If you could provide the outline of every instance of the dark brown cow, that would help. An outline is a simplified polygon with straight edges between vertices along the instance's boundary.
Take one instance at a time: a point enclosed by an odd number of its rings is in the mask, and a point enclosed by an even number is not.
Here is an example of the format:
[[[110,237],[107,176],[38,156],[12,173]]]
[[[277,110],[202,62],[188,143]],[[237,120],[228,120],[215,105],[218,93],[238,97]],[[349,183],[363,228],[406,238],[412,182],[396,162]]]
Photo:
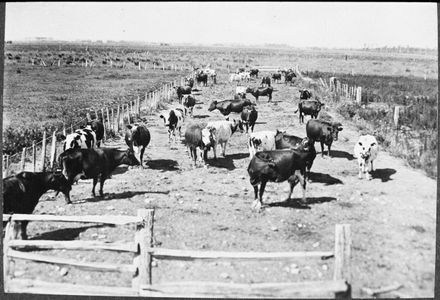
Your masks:
[[[251,132],[253,132],[253,131],[256,121],[258,117],[258,113],[254,106],[253,105],[249,106],[245,106],[241,114],[241,118],[246,127],[246,133],[248,133],[249,127],[251,128]]]
[[[317,119],[317,117],[320,111],[322,106],[324,106],[324,103],[322,103],[318,100],[301,100],[298,104],[298,109],[294,111],[295,114],[298,110],[299,112],[299,123],[304,123],[304,115],[310,115],[313,120],[313,118]]]
[[[120,150],[112,148],[98,148],[94,149],[69,149],[62,153],[59,158],[63,169],[62,172],[69,184],[71,184],[80,179],[93,179],[93,184],[92,193],[95,198],[95,186],[100,178],[100,188],[99,192],[101,197],[103,196],[103,186],[105,181],[115,169],[119,165],[124,164],[132,166],[140,164],[134,155],[134,152],[130,149],[124,150]],[[69,198],[67,203],[71,203]]]
[[[257,99],[261,96],[268,96],[268,101],[272,101],[272,97],[273,87],[259,88],[252,88],[248,87],[246,90],[246,93],[249,93],[253,95],[256,99],[257,102],[259,100]]]
[[[321,150],[322,158],[324,155],[324,144],[328,146],[328,155],[330,158],[330,150],[332,142],[338,140],[338,133],[344,129],[340,127],[343,125],[337,121],[332,123],[320,120],[312,119],[307,122],[306,129],[307,137],[315,142],[319,141],[321,145]]]
[[[151,137],[150,133],[146,126],[142,124],[136,124],[126,126],[127,129],[125,135],[125,139],[126,143],[133,152],[139,153],[140,148],[140,164],[143,168],[143,156],[145,149],[148,145],[150,141]]]
[[[189,86],[178,86],[173,88],[177,89],[176,90],[177,95],[180,103],[181,99],[182,101],[183,95],[186,95],[191,94],[192,90],[193,89]]]
[[[61,191],[64,195],[67,203],[70,203],[69,194],[71,186],[61,172],[53,173],[47,173],[39,172],[35,173],[31,172],[22,172],[12,176],[10,176],[3,179],[3,214],[12,214],[16,213],[21,214],[32,214],[41,196],[49,190],[56,190],[57,194]],[[22,239],[27,239],[26,228],[29,221],[22,221],[20,225],[21,229],[20,235]]]
[[[239,100],[226,100],[218,102],[216,100],[212,102],[211,103],[208,109],[208,111],[212,111],[216,109],[217,109],[225,116],[230,114],[231,112],[240,113],[242,112],[244,107],[250,105],[252,105],[252,102],[248,99],[241,99]]]

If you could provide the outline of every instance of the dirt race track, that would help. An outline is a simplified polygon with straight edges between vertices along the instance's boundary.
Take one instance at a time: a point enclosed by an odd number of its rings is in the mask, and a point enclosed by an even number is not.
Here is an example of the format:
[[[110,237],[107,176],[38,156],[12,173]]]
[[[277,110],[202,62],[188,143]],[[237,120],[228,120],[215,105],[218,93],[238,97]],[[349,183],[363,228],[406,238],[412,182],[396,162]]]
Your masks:
[[[209,152],[208,168],[193,168],[184,144],[169,147],[167,131],[158,115],[143,116],[153,137],[144,157],[146,169],[119,167],[104,186],[105,198],[92,198],[91,193],[91,180],[82,181],[71,190],[73,205],[66,206],[61,195],[54,199],[52,192],[42,198],[34,213],[39,214],[90,215],[135,215],[138,208],[155,208],[154,232],[156,245],[167,248],[203,250],[244,251],[260,251],[333,250],[335,224],[351,224],[353,244],[352,261],[352,292],[354,297],[362,297],[361,287],[377,288],[390,285],[396,282],[403,284],[399,292],[414,297],[433,297],[435,269],[436,181],[425,176],[422,172],[406,166],[404,162],[381,151],[376,162],[372,181],[357,178],[357,161],[352,157],[353,147],[359,135],[352,123],[340,117],[326,104],[325,112],[344,125],[332,149],[332,158],[322,158],[320,146],[316,143],[317,157],[313,165],[311,180],[307,187],[307,208],[299,207],[295,201],[302,196],[299,185],[294,190],[291,201],[285,201],[288,193],[288,183],[268,183],[264,197],[267,206],[260,214],[252,211],[253,192],[246,169],[249,163],[246,134],[237,132],[232,137],[226,150],[226,156],[213,160],[213,153]],[[297,261],[252,263],[246,262],[193,263],[157,261],[153,270],[153,283],[184,280],[201,280],[243,283],[276,282],[331,279],[333,274],[333,260],[303,260]],[[259,113],[255,131],[281,129],[299,136],[305,136],[305,124],[299,124],[298,115],[293,113],[297,106],[299,96],[298,87],[274,84],[273,102],[268,103],[267,97],[261,97],[256,107]],[[16,275],[21,278],[33,278],[82,284],[121,285],[130,286],[132,278],[118,275],[79,271],[27,262],[16,262]],[[129,227],[83,226],[31,223],[28,228],[29,238],[48,239],[63,239],[132,240]],[[202,88],[201,95],[195,96],[199,103],[194,110],[194,119],[187,117],[184,128],[191,122],[204,122],[224,119],[218,111],[210,112],[206,109],[212,100],[230,99],[234,88],[227,81],[227,74],[220,74],[217,85]],[[130,263],[132,258],[128,255],[108,254],[49,250],[41,253],[87,260]],[[124,139],[106,142],[105,146],[126,148]],[[253,81],[249,86],[256,86],[260,83]]]

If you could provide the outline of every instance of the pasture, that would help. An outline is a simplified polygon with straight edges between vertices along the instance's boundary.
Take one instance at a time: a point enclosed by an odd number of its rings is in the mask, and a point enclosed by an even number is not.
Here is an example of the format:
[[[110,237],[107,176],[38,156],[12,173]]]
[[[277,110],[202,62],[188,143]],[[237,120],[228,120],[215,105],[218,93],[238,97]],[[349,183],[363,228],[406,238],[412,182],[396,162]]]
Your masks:
[[[357,162],[351,154],[360,132],[356,120],[347,119],[340,115],[330,94],[321,87],[315,91],[326,104],[321,112],[321,117],[341,122],[344,126],[332,148],[333,158],[321,157],[319,143],[315,145],[318,154],[312,167],[311,181],[307,186],[307,207],[299,206],[296,201],[301,197],[300,186],[295,187],[291,201],[285,201],[288,191],[288,183],[268,183],[264,197],[267,207],[260,213],[252,211],[253,192],[246,169],[249,163],[246,133],[235,132],[229,142],[225,157],[219,155],[215,161],[211,150],[206,168],[193,168],[186,148],[181,142],[171,148],[168,142],[168,133],[157,113],[141,115],[151,133],[151,142],[144,155],[145,169],[119,167],[105,185],[103,198],[91,197],[91,180],[83,180],[71,188],[72,205],[65,205],[62,195],[55,197],[51,192],[42,197],[34,214],[86,215],[134,215],[139,208],[155,208],[155,244],[165,248],[230,251],[304,251],[333,248],[335,224],[352,224],[352,297],[362,297],[361,287],[378,288],[398,282],[404,286],[398,291],[411,297],[432,297],[434,289],[436,213],[436,181],[420,170],[410,168],[402,159],[391,156],[382,146],[370,181],[357,179]],[[149,91],[162,82],[170,81],[189,72],[168,70],[138,70],[134,64],[129,68],[112,69],[102,64],[89,68],[78,66],[31,66],[28,61],[5,60],[4,126],[57,126],[63,122],[77,122],[76,115],[85,108],[116,104],[120,99]],[[348,61],[343,50],[324,52],[320,50],[252,49],[140,46],[130,45],[125,47],[90,46],[88,51],[101,56],[135,56],[163,63],[202,66],[209,64],[218,71],[217,84],[201,88],[194,111],[194,118],[186,118],[184,127],[193,122],[204,123],[225,118],[217,111],[210,112],[206,109],[213,100],[231,99],[236,86],[229,83],[228,68],[233,71],[240,66],[262,65],[299,66],[301,70],[328,72],[404,76],[409,62],[412,76],[437,77],[437,58],[427,55],[369,53],[350,51]],[[330,279],[333,273],[332,266],[325,261],[306,261],[222,263],[155,262],[153,282],[185,280],[199,280],[243,283],[300,281]],[[299,124],[298,115],[293,113],[298,106],[300,88],[310,87],[299,79],[294,85],[274,84],[273,101],[268,103],[267,97],[260,97],[256,107],[259,115],[254,131],[281,129],[301,137],[305,136],[305,124]],[[130,285],[131,278],[115,274],[108,275],[17,260],[15,266],[16,277],[84,284],[91,282],[102,285]],[[110,241],[131,239],[128,226],[74,226],[70,224],[45,224],[31,222],[27,228],[30,239],[58,239]],[[100,262],[127,262],[133,258],[128,255],[109,254],[104,256],[99,252],[80,253],[76,251],[44,250],[44,254]],[[28,58],[35,52],[48,52],[55,56],[60,46],[6,45],[5,51]],[[105,147],[126,147],[123,138],[118,136],[104,143]],[[71,45],[67,51],[83,52],[84,46]],[[253,87],[261,85],[258,79],[245,84]],[[171,103],[163,103],[163,107],[175,105],[177,95]],[[246,98],[255,100],[249,93]]]

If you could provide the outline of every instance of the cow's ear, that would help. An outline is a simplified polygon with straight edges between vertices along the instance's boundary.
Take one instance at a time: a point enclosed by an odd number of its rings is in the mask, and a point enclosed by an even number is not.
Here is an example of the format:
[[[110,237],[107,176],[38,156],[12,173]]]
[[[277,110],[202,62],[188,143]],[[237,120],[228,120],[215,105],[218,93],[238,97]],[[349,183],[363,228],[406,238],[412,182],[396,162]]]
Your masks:
[[[337,129],[339,130],[337,131],[342,131],[344,129],[341,127]]]
[[[164,116],[162,115],[158,116],[161,118],[164,118]]]
[[[371,146],[375,146],[376,144],[374,141],[371,145]]]
[[[129,123],[127,126],[126,124],[126,128],[130,130],[132,129],[132,127]]]
[[[66,136],[62,134],[60,134],[59,137],[61,140],[65,140],[66,138]]]
[[[362,146],[362,143],[361,142],[357,143],[361,146]]]

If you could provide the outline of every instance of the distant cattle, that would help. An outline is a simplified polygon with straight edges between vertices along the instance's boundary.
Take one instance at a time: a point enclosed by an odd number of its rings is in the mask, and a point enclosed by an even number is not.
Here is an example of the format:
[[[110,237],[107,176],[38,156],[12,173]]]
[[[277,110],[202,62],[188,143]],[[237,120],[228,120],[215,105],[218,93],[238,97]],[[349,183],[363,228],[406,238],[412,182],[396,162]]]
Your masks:
[[[244,86],[237,86],[236,89],[234,97],[234,100],[241,99],[245,99],[246,97],[246,87]]]
[[[208,74],[204,73],[201,73],[196,75],[196,80],[197,84],[201,84],[200,83],[204,86],[207,86],[208,80]]]
[[[284,76],[285,80],[285,84],[287,84],[289,81],[292,85],[294,82],[294,80],[297,76],[293,70],[291,69],[290,69],[286,71],[283,71]]]
[[[72,184],[80,179],[93,179],[92,195],[95,197],[95,187],[99,178],[100,184],[99,194],[102,198],[103,194],[103,188],[105,180],[110,177],[111,174],[118,165],[125,164],[131,166],[140,165],[139,161],[135,157],[134,153],[131,149],[121,150],[110,148],[98,148],[94,149],[69,149],[62,153],[59,158],[62,165],[62,172],[69,184]],[[70,204],[70,198],[68,202]]]
[[[211,147],[214,145],[216,137],[215,136],[215,129],[204,128],[199,124],[191,124],[186,128],[185,135],[185,143],[188,148],[189,153],[191,158],[194,162],[194,167],[198,166],[197,165],[197,160],[201,161],[205,164],[207,159],[207,154]]]
[[[139,159],[141,167],[143,167],[143,155],[146,148],[150,142],[151,137],[150,133],[148,129],[144,124],[135,124],[126,126],[125,141],[129,148],[136,153],[140,153],[140,159]]]
[[[190,77],[191,78],[186,78],[185,81],[185,85],[186,85],[192,88],[194,87],[194,79]]]
[[[312,119],[306,123],[306,129],[307,137],[314,141],[319,141],[321,145],[321,152],[323,158],[324,154],[324,144],[328,146],[328,155],[330,158],[330,149],[333,141],[338,141],[338,133],[343,130],[341,123],[337,122],[332,123],[320,120]]]
[[[240,80],[243,81],[249,82],[251,77],[250,78],[250,73],[248,72],[242,72],[238,74],[240,76]]]
[[[259,88],[250,88],[250,87],[246,89],[246,93],[249,93],[252,94],[256,99],[257,102],[260,96],[268,96],[268,101],[271,101],[272,99],[273,87]]]
[[[256,121],[258,117],[258,113],[254,106],[252,104],[251,106],[247,106],[243,108],[243,110],[241,114],[241,118],[243,122],[243,123],[246,127],[246,133],[248,133],[249,127],[251,128],[251,132],[253,132]]]
[[[313,118],[317,119],[317,117],[320,111],[322,106],[324,106],[324,103],[322,103],[318,100],[301,100],[298,104],[298,109],[294,111],[295,114],[298,110],[299,112],[299,123],[304,123],[304,115],[310,115],[313,120]]]
[[[229,75],[229,79],[230,83],[236,82],[240,82],[242,78],[239,74],[236,74],[234,73]]]
[[[168,126],[169,140],[169,144],[171,141],[171,137],[173,137],[175,143],[176,141],[176,133],[178,130],[179,134],[179,138],[181,135],[181,129],[183,121],[183,112],[177,109],[171,109],[163,113],[159,116],[164,120],[164,124],[167,128]]]
[[[243,132],[243,128],[241,120],[223,120],[221,121],[212,121],[207,123],[206,128],[209,129],[215,128],[215,140],[213,146],[214,158],[217,158],[216,153],[216,148],[219,143],[222,148],[222,154],[225,158],[225,152],[227,143],[233,134],[239,129],[240,132]]]
[[[249,73],[250,75],[250,77],[254,77],[254,75],[257,79],[258,77],[259,70],[257,69],[251,69]]]
[[[15,175],[7,177],[3,179],[3,214],[32,214],[41,196],[49,190],[54,190],[58,193],[62,191],[68,204],[70,202],[69,193],[71,189],[71,185],[61,173],[44,173],[40,172],[36,173],[30,172],[22,172]],[[20,234],[22,239],[27,239],[26,226],[27,228],[28,221],[22,221],[20,225]]]
[[[97,146],[96,133],[90,128],[81,128],[83,129],[78,129],[73,133],[66,135],[68,136],[61,135],[61,139],[64,140],[63,147],[63,152],[67,149],[73,149],[80,148],[85,149],[90,148],[94,148]]]
[[[306,205],[306,161],[309,154],[307,151],[295,150],[273,150],[271,151],[265,151],[257,152],[252,158],[248,166],[247,170],[250,177],[250,182],[254,189],[254,199],[253,208],[259,210],[263,204],[263,195],[267,182],[283,182],[287,180],[290,186],[290,190],[287,199],[290,199],[294,188],[299,181],[301,185],[303,192],[301,203]]]
[[[186,96],[188,97],[184,97],[183,106],[186,107],[189,112],[189,114],[192,118],[193,116],[193,109],[196,103],[196,99],[190,95]]]
[[[275,131],[265,131],[253,132],[249,134],[248,143],[248,147],[251,159],[255,154],[256,152],[261,151],[274,150],[276,149],[275,140],[275,136],[280,132],[277,130]]]
[[[275,81],[273,82],[279,83],[280,79],[281,81],[282,74],[280,73],[275,73],[273,74],[272,75],[272,79]]]
[[[175,87],[179,102],[181,102],[183,95],[186,95],[191,94],[192,88],[189,86],[178,86],[176,87]]]
[[[214,69],[206,68],[202,71],[206,74],[207,74],[209,78],[211,78],[213,84],[216,84],[217,82],[217,74],[215,70]]]
[[[266,77],[262,77],[261,86],[265,86],[270,87],[271,85],[271,80],[269,76],[264,76]]]
[[[300,100],[307,100],[311,98],[312,96],[311,92],[306,89],[301,89],[299,90],[300,96]]]
[[[220,101],[214,100],[210,105],[208,109],[208,111],[212,111],[216,109],[217,109],[225,116],[229,115],[232,112],[236,113],[240,113],[242,112],[244,107],[252,104],[252,102],[248,99],[243,99],[239,100],[228,100]]]
[[[354,157],[358,159],[359,174],[358,175],[359,179],[362,179],[362,174],[364,174],[366,179],[371,180],[372,176],[371,175],[371,171],[373,171],[373,162],[377,157],[379,150],[378,142],[374,136],[370,135],[362,135],[357,142],[354,147]]]
[[[238,74],[244,72],[245,72],[245,68],[241,67],[239,69],[238,67],[236,73]]]

